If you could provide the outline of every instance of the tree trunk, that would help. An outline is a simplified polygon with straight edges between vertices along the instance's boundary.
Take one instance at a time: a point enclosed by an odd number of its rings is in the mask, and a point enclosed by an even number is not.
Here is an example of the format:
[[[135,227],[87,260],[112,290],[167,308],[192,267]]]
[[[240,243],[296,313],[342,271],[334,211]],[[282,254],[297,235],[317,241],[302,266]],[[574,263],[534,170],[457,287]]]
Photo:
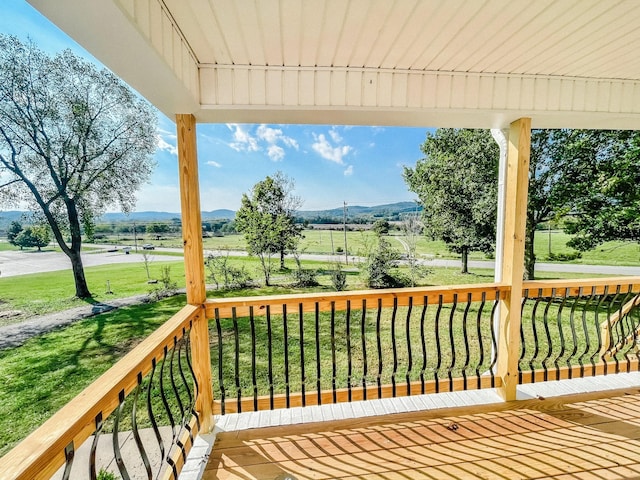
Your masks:
[[[461,273],[464,274],[470,273],[468,271],[468,247],[464,246],[466,247],[462,247],[462,264]]]
[[[282,272],[285,268],[285,252],[283,248],[281,251],[280,249],[280,269]]]
[[[77,252],[71,251],[68,255],[71,261],[74,278],[75,282],[76,292],[76,297],[81,298],[90,298],[91,294],[88,288],[84,272],[81,256],[79,251]]]
[[[92,297],[86,281],[81,256],[81,245],[82,241],[81,236],[80,220],[75,202],[71,199],[65,200],[69,222],[71,241],[71,246],[66,253],[71,260],[76,290],[76,296],[81,299]]]
[[[535,230],[536,222],[532,218],[528,218],[525,234],[525,244],[524,273],[524,280],[535,280],[535,266],[536,258],[534,250]]]

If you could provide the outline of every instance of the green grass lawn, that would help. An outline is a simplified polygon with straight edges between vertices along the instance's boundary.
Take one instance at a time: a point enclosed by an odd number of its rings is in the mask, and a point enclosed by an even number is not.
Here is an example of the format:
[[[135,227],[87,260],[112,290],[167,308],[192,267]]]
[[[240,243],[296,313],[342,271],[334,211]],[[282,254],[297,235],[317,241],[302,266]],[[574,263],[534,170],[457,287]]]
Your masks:
[[[6,453],[9,448],[37,427],[117,361],[132,348],[168,319],[185,304],[185,297],[181,295],[158,302],[129,307],[78,322],[64,329],[34,338],[21,347],[0,351],[0,455]]]
[[[0,306],[4,309],[20,310],[25,313],[20,317],[4,319],[5,323],[20,320],[27,316],[40,315],[97,302],[107,302],[112,299],[147,293],[154,286],[148,284],[146,272],[141,262],[132,264],[116,264],[85,268],[85,273],[93,298],[86,300],[81,300],[74,297],[75,290],[72,272],[68,270],[0,278]],[[184,270],[182,262],[154,262],[150,266],[151,278],[159,278],[161,266],[166,265],[171,266],[171,276],[180,288],[184,287]],[[107,281],[113,294],[107,294]]]

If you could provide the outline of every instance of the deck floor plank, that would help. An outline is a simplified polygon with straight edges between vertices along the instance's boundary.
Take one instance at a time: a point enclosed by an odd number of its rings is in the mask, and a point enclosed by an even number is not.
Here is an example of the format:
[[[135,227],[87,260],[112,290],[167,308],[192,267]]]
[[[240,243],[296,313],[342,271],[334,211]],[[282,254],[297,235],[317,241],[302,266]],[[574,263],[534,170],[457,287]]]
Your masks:
[[[420,411],[380,416],[372,416],[319,423],[311,423],[218,433],[203,480],[332,479],[398,480],[440,479],[584,479],[623,479],[640,478],[640,389],[628,387],[624,389],[479,406],[467,406],[435,411]]]

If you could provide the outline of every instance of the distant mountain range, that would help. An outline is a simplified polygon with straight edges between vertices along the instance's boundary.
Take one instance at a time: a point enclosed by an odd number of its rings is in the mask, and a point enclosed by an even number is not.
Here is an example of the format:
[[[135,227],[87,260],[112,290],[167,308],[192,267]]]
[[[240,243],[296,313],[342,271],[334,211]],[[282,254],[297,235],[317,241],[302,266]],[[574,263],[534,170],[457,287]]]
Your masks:
[[[361,220],[383,218],[391,220],[402,214],[422,210],[416,202],[398,202],[396,203],[373,206],[367,206],[347,205],[347,215],[349,220]],[[97,223],[130,222],[134,221],[144,223],[159,221],[169,221],[180,218],[180,213],[171,212],[145,211],[143,212],[133,212],[129,214],[119,213],[107,213],[100,217]],[[302,210],[297,212],[297,217],[310,221],[325,221],[333,219],[337,221],[343,219],[343,206],[332,209],[324,210]],[[6,229],[12,221],[26,222],[24,218],[28,218],[28,212],[20,211],[0,211],[0,229]],[[211,211],[202,211],[202,220],[219,219],[235,219],[235,211],[227,209],[218,209]]]

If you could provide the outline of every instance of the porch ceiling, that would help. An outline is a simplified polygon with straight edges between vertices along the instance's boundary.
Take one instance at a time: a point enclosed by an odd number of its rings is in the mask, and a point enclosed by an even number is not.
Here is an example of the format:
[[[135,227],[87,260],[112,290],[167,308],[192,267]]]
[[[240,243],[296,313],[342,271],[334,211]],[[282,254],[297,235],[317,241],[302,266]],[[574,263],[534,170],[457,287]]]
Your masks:
[[[635,0],[486,0],[141,0],[104,0],[96,3],[83,0],[29,0],[33,5],[167,114],[194,113],[200,122],[256,122],[370,124],[473,127],[503,127],[518,117],[531,116],[533,127],[640,128],[640,11]]]

